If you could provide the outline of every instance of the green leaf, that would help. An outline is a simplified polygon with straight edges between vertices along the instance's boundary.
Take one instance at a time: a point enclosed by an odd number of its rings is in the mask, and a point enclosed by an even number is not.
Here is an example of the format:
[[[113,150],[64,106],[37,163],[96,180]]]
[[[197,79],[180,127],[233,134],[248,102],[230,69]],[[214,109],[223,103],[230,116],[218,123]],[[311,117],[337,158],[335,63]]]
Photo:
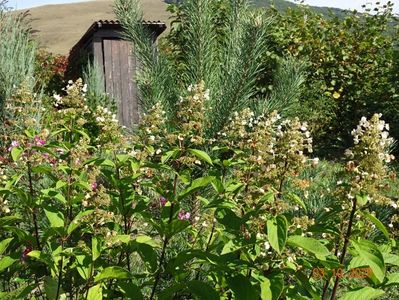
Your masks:
[[[201,177],[194,180],[193,181],[189,187],[182,191],[179,195],[179,199],[182,199],[201,188],[211,183],[215,178],[216,177],[211,176],[207,176],[205,177]]]
[[[288,223],[285,217],[283,216],[278,216],[276,217],[271,219],[267,221],[267,229],[268,239],[272,248],[278,252],[280,254],[284,247],[286,242],[287,237]]]
[[[137,300],[142,300],[144,299],[140,289],[137,285],[133,284],[130,282],[120,282],[119,284],[118,282],[118,287],[123,294],[124,294],[124,298],[128,299]]]
[[[0,299],[3,300],[7,300],[25,299],[29,299],[28,297],[31,292],[38,287],[34,284],[29,285],[25,285],[26,280],[21,280],[22,285],[18,288],[10,292],[4,293],[0,292]],[[15,281],[18,282],[18,280],[16,277]],[[33,296],[30,300],[34,299]]]
[[[385,294],[385,292],[384,291],[379,289],[375,289],[371,287],[365,287],[358,289],[359,290],[350,291],[344,294],[339,300],[369,300],[378,298]]]
[[[181,283],[176,283],[162,290],[157,296],[159,300],[169,300],[173,299],[174,295],[178,292],[184,289],[185,287],[186,286]]]
[[[384,262],[387,266],[387,264],[392,265],[399,266],[399,256],[395,255],[391,253],[384,253],[384,252],[382,253]]]
[[[309,277],[302,272],[298,270],[295,272],[295,276],[297,279],[297,287],[298,287],[307,291],[306,292],[310,294],[312,300],[320,300],[321,298],[319,293],[315,287],[313,283],[312,285],[309,280]]]
[[[149,244],[139,244],[139,243],[135,246],[137,247],[137,251],[141,258],[145,263],[152,273],[156,271],[158,267],[158,256],[153,247],[148,245]]]
[[[41,192],[45,195],[49,197],[53,198],[57,200],[62,204],[66,204],[67,202],[64,196],[58,190],[54,189],[43,189]]]
[[[280,299],[280,296],[284,288],[284,276],[281,274],[277,274],[279,275],[269,276],[269,277],[272,294],[272,300],[276,300]]]
[[[0,255],[2,255],[7,248],[9,244],[13,239],[14,238],[8,238],[6,239],[1,241],[0,244]]]
[[[392,273],[387,276],[387,281],[386,285],[389,285],[394,284],[399,285],[399,273]]]
[[[131,276],[130,272],[120,267],[113,266],[115,267],[108,267],[101,271],[101,273],[96,276],[94,280],[95,283],[101,281],[111,279],[127,279],[131,278]]]
[[[191,293],[201,300],[219,300],[220,298],[218,294],[209,284],[202,282],[198,280],[194,280],[189,282],[188,281],[187,285]]]
[[[186,220],[181,220],[175,219],[169,224],[167,228],[166,235],[169,237],[171,237],[181,232],[188,227],[189,227],[190,224],[191,223]]]
[[[102,289],[101,284],[98,284],[92,287],[88,290],[87,300],[102,300],[103,298],[102,293]]]
[[[356,194],[356,196],[355,196],[359,207],[362,206],[363,206],[368,203],[369,198],[367,194],[361,193],[360,194]]]
[[[116,155],[117,160],[122,163],[124,163],[132,156],[124,154],[123,154],[120,154]]]
[[[380,220],[371,214],[366,212],[361,213],[374,224],[384,235],[389,242],[389,238],[390,239],[388,230],[386,228]]]
[[[13,216],[8,216],[0,218],[0,228],[6,226],[11,225],[19,221],[22,221],[22,218],[18,216],[12,215]]]
[[[40,259],[41,253],[41,251],[37,250],[33,250],[31,251],[27,254],[28,256],[33,258]]]
[[[210,164],[210,165],[214,165],[213,164],[211,157],[205,152],[201,150],[195,149],[188,149],[189,152],[197,157],[202,160]]]
[[[56,183],[56,184],[55,188],[58,189],[60,189],[67,185],[67,183],[61,180],[58,180]]]
[[[258,294],[256,291],[255,287],[250,283],[249,279],[241,274],[238,275],[234,277],[227,278],[227,282],[229,287],[233,292],[236,300],[258,300]]]
[[[36,250],[32,250],[34,251],[31,251],[27,254],[28,256],[36,259],[46,264],[51,267],[53,266],[53,262],[48,254],[42,253],[43,252]]]
[[[23,149],[19,147],[16,147],[12,148],[11,152],[11,156],[14,162],[16,162],[19,158],[23,151]]]
[[[37,166],[32,167],[32,173],[41,174],[52,174],[50,173],[54,170],[49,166],[41,165]]]
[[[273,296],[271,288],[271,284],[269,279],[264,277],[261,282],[260,284],[261,292],[261,299],[264,300],[269,300],[273,299]]]
[[[117,166],[115,164],[112,160],[106,159],[102,161],[100,165],[100,166],[115,167]]]
[[[222,250],[221,255],[227,254],[238,250],[242,248],[242,246],[236,245],[233,240],[229,240],[224,246]]]
[[[302,201],[300,197],[293,193],[290,193],[287,195],[288,199],[301,206],[305,211],[306,213],[306,206],[304,202]]]
[[[78,133],[88,140],[90,141],[91,139],[89,135],[84,131],[79,129],[75,129],[74,131]]]
[[[273,201],[275,197],[275,195],[273,191],[268,191],[270,192],[267,192],[261,197],[259,201],[266,202],[264,203],[269,203],[273,202]]]
[[[92,260],[93,262],[97,260],[98,256],[99,258],[101,254],[101,241],[98,240],[98,238],[93,236],[92,239]]]
[[[156,241],[150,237],[145,235],[140,235],[136,237],[135,241],[138,243],[142,244],[146,244],[150,246],[155,248],[159,248],[160,246],[159,242]]]
[[[109,242],[114,243],[121,243],[126,244],[130,242],[131,240],[131,239],[130,235],[117,235],[109,238]]]
[[[355,248],[359,256],[353,258],[350,264],[351,268],[357,267],[356,265],[362,264],[362,266],[369,266],[373,272],[373,274],[378,281],[378,283],[383,283],[385,276],[385,267],[382,255],[378,249],[369,249],[361,244],[356,242],[352,241],[352,244]]]
[[[178,175],[180,180],[186,185],[190,184],[191,180],[191,176],[190,171],[189,169],[184,169],[186,170],[182,170]]]
[[[163,155],[162,154],[161,161],[163,163],[164,163],[168,161],[171,157],[173,157],[179,153],[181,151],[178,149],[173,149],[175,150],[171,150],[167,152]]]
[[[213,188],[214,188],[217,193],[223,193],[225,190],[223,183],[219,179],[215,179],[212,183]]]
[[[233,210],[229,209],[221,209],[217,211],[216,216],[217,220],[222,224],[225,226],[228,231],[239,231],[241,228],[241,224],[243,223],[242,219],[235,214]]]
[[[91,277],[90,276],[92,265],[92,261],[91,257],[87,254],[83,254],[81,255],[75,255],[76,261],[76,268],[78,272],[83,279],[87,280]]]
[[[313,238],[296,235],[297,236],[292,236],[288,237],[287,243],[292,246],[300,247],[306,251],[318,256],[324,257],[329,255],[330,251],[323,245],[317,240]]]
[[[45,207],[47,208],[44,208],[45,213],[50,223],[51,227],[55,228],[64,227],[64,216],[61,211],[58,211],[57,209],[49,207]]]
[[[231,183],[226,186],[226,191],[229,192],[235,193],[236,192],[245,185],[241,184],[243,183]]]
[[[64,294],[64,292],[62,289],[62,287],[60,287],[59,295],[58,299],[57,299],[58,281],[53,278],[49,277],[46,277],[44,280],[44,287],[46,295],[49,300],[60,300],[61,299],[60,295]]]
[[[82,212],[78,213],[71,223],[69,225],[67,231],[68,235],[70,235],[74,230],[80,226],[80,220],[84,217],[88,215],[89,215],[95,211],[93,210],[89,210]]]
[[[0,273],[4,270],[13,265],[17,260],[10,257],[8,256],[6,256],[0,259]]]

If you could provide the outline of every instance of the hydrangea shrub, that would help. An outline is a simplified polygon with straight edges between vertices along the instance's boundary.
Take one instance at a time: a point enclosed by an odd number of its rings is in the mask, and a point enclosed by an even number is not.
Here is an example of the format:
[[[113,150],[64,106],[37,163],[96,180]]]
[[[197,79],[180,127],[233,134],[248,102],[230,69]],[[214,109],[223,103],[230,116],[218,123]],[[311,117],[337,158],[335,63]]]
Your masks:
[[[207,121],[205,117],[212,94],[203,82],[190,86],[180,100],[175,120],[167,119],[164,107],[158,103],[143,116],[135,135],[126,134],[110,111],[102,107],[91,109],[86,104],[85,85],[79,80],[69,83],[61,95],[57,95],[44,112],[36,108],[45,105],[22,87],[15,93],[11,102],[20,117],[2,137],[6,142],[1,150],[0,167],[0,296],[16,299],[45,297],[55,299],[329,299],[388,295],[391,287],[398,284],[397,202],[385,194],[394,176],[388,167],[393,158],[389,151],[393,141],[388,135],[389,127],[377,114],[368,120],[364,117],[353,132],[354,146],[346,152],[345,161],[338,170],[339,181],[334,190],[321,192],[331,194],[335,202],[325,209],[321,219],[308,216],[306,202],[295,192],[294,185],[306,190],[314,184],[300,179],[301,172],[318,166],[319,159],[312,157],[313,142],[307,124],[296,118],[290,120],[282,118],[278,113],[255,115],[249,108],[235,113],[224,128],[213,137],[206,135]],[[377,206],[390,210],[390,220],[379,220]],[[39,112],[41,117],[32,119],[30,109]]]

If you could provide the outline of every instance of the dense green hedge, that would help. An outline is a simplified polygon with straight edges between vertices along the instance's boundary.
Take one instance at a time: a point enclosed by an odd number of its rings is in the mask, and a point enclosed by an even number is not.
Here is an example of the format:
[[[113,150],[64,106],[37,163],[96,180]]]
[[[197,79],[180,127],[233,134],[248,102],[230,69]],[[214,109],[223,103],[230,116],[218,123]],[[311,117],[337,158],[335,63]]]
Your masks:
[[[376,112],[381,112],[386,120],[392,124],[394,137],[399,137],[399,125],[397,115],[399,107],[397,92],[397,74],[398,66],[395,48],[397,41],[397,35],[391,6],[381,6],[374,14],[362,14],[351,12],[327,16],[303,6],[283,11],[270,7],[265,9],[267,14],[274,19],[269,29],[268,42],[269,48],[264,54],[264,68],[258,82],[259,96],[266,99],[275,87],[274,76],[279,60],[291,56],[306,65],[306,80],[303,87],[299,106],[295,106],[293,113],[309,121],[316,140],[316,149],[319,154],[333,155],[347,146],[350,140],[350,130],[361,116],[370,116]],[[184,39],[184,16],[180,13],[178,5],[171,5],[170,10],[175,16],[170,35],[164,41],[163,48],[179,66],[179,47]],[[215,22],[222,23],[226,21],[226,12],[229,1],[216,1]]]

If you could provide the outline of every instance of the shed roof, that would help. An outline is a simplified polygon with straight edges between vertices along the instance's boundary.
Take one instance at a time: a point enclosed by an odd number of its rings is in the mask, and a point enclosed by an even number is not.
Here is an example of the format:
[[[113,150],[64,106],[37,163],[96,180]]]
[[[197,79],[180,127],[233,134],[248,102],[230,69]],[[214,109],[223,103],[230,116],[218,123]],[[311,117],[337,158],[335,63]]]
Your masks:
[[[82,37],[73,47],[70,52],[70,54],[74,52],[85,45],[86,43],[95,33],[101,29],[107,29],[119,31],[122,31],[122,27],[121,23],[117,20],[100,20],[93,23]],[[166,29],[166,23],[159,21],[142,21],[142,24],[149,27],[149,29],[153,32],[158,36]]]

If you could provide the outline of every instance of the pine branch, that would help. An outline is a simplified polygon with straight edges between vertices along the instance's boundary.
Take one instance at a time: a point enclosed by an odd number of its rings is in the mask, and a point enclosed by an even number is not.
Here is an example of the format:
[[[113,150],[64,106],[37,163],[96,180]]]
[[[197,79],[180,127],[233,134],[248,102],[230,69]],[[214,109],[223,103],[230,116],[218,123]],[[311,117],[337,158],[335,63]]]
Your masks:
[[[288,58],[280,62],[274,80],[274,89],[269,98],[264,101],[260,102],[260,111],[263,113],[270,112],[276,110],[287,115],[293,112],[299,103],[299,98],[301,94],[301,89],[305,80],[304,69],[304,64],[292,58]]]

